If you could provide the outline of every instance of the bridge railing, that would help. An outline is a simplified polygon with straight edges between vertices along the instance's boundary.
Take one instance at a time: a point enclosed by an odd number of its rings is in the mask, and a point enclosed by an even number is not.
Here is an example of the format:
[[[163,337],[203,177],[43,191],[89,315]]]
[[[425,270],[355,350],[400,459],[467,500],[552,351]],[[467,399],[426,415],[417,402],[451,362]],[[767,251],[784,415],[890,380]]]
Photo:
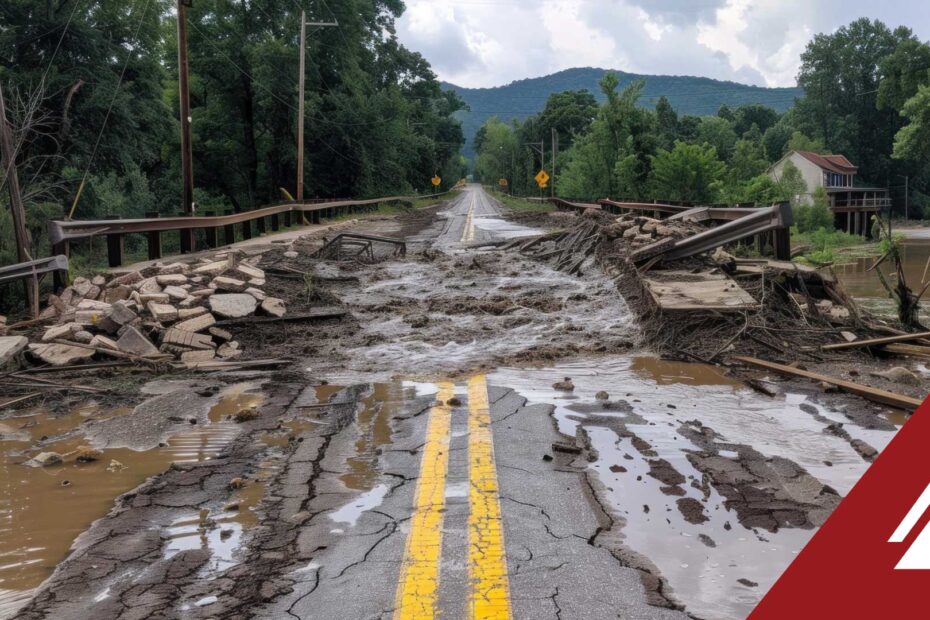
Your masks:
[[[284,202],[249,211],[235,212],[228,210],[221,215],[208,211],[201,215],[186,215],[162,217],[151,212],[146,218],[122,219],[115,216],[106,219],[90,220],[53,220],[48,222],[48,231],[54,254],[68,256],[71,242],[105,235],[107,242],[108,262],[111,268],[120,266],[124,258],[123,236],[127,234],[145,234],[147,239],[148,259],[154,260],[162,257],[162,232],[179,230],[182,254],[198,250],[194,230],[206,230],[205,241],[207,249],[229,244],[236,240],[236,225],[240,226],[243,239],[249,239],[253,237],[252,222],[256,222],[256,233],[265,233],[266,218],[270,218],[272,231],[278,231],[282,225],[289,228],[294,222],[295,214],[308,214],[310,223],[317,224],[323,219],[374,210],[382,203],[418,200],[422,198],[438,198],[450,192],[415,196],[395,196],[358,200]],[[224,243],[220,244],[220,232]]]

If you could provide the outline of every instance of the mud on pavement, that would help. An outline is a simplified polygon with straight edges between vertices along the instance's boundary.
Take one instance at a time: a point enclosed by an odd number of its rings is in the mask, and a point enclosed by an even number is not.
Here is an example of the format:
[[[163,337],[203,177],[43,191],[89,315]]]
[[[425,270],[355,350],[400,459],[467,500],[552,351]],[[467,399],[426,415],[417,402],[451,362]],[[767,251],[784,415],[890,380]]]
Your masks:
[[[343,318],[239,327],[245,359],[272,356],[293,360],[280,371],[251,370],[150,380],[125,406],[29,432],[25,418],[51,414],[23,411],[0,418],[0,446],[9,472],[42,451],[61,450],[64,463],[32,471],[74,479],[72,491],[108,474],[111,459],[143,484],[85,514],[71,552],[45,555],[30,587],[39,586],[16,617],[29,618],[373,618],[406,617],[401,585],[410,577],[409,541],[420,531],[425,506],[418,504],[427,454],[446,458],[436,501],[441,503],[434,604],[448,618],[467,617],[476,561],[469,553],[474,529],[475,450],[490,450],[499,514],[484,524],[500,528],[503,556],[482,578],[504,580],[511,618],[728,618],[745,616],[892,436],[901,418],[848,396],[769,377],[777,396],[765,396],[713,367],[660,360],[646,350],[634,312],[591,256],[567,273],[500,244],[526,231],[504,221],[500,207],[473,187],[448,204],[396,217],[363,219],[343,229],[407,239],[406,258],[375,250],[373,257],[312,258],[328,234],[319,232],[262,254],[266,293],[286,300],[290,313],[328,306],[348,311]],[[523,217],[525,224],[549,228],[571,227],[576,215]],[[80,445],[96,451],[97,465],[77,463],[70,451]],[[441,436],[433,435],[438,419],[448,424]],[[26,549],[17,549],[17,560],[32,562]],[[486,414],[488,434],[475,421]]]

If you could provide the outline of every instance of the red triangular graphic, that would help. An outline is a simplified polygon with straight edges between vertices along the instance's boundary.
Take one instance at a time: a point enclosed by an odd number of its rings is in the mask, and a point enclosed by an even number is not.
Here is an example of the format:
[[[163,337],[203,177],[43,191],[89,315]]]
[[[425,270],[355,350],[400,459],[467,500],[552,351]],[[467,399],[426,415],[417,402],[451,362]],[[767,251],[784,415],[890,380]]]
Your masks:
[[[751,620],[799,618],[833,619],[930,618],[927,596],[930,585],[930,423],[930,403],[929,399],[924,402],[776,583],[750,616]]]

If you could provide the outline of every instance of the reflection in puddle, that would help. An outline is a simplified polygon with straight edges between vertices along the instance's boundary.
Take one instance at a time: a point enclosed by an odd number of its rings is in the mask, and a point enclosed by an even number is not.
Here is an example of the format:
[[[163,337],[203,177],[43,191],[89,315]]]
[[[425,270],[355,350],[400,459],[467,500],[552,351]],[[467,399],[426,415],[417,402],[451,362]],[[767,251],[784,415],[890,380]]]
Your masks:
[[[749,445],[767,456],[782,456],[802,466],[814,477],[845,495],[869,466],[845,440],[823,432],[826,426],[800,407],[806,397],[788,394],[784,399],[767,399],[706,367],[640,358],[608,357],[543,369],[499,369],[488,378],[495,385],[512,387],[532,403],[552,403],[560,431],[573,438],[579,425],[585,429],[599,458],[590,465],[604,485],[606,499],[625,521],[621,531],[628,547],[652,561],[670,585],[673,596],[697,617],[713,620],[746,616],[813,534],[815,530],[781,529],[776,533],[745,528],[714,487],[701,484],[705,477],[688,461],[687,452],[700,449],[676,430],[684,423],[695,419],[715,431],[728,443]],[[668,496],[661,490],[663,483],[649,475],[650,465],[629,437],[621,437],[610,425],[611,419],[624,419],[628,430],[644,441],[686,478],[683,496]],[[840,413],[814,405],[829,421],[840,421],[853,438],[862,438],[881,451],[895,432],[860,428]],[[686,521],[676,502],[683,497],[699,501],[708,520],[700,525]],[[611,401],[624,400],[632,407],[632,415],[601,406],[594,396],[600,390],[609,392]],[[576,388],[571,394],[555,391],[550,385],[570,375]],[[732,457],[735,451],[723,451],[719,455]]]
[[[333,512],[329,516],[334,522],[341,523],[345,523],[351,526],[355,526],[358,520],[364,512],[368,511],[380,506],[389,490],[388,484],[378,484],[371,490],[357,497],[347,504]]]
[[[370,491],[374,483],[380,475],[378,464],[381,448],[391,442],[391,419],[403,404],[404,398],[402,382],[373,384],[372,393],[362,401],[362,409],[357,413],[356,420],[358,438],[355,444],[355,454],[346,460],[347,471],[339,478],[347,488],[362,491]]]
[[[54,417],[43,411],[33,411],[0,421],[0,618],[12,617],[18,608],[27,602],[33,589],[40,585],[66,556],[74,539],[95,520],[105,515],[116,497],[134,488],[150,477],[163,471],[174,462],[196,462],[216,457],[238,433],[238,424],[225,419],[245,408],[260,405],[263,395],[248,392],[255,385],[244,384],[229,388],[210,412],[210,423],[193,427],[169,438],[166,447],[145,451],[135,451],[125,448],[103,449],[95,462],[78,463],[75,450],[88,444],[81,434],[81,424],[92,420],[98,421],[126,414],[128,409],[102,410],[92,406],[78,407],[67,415]],[[21,464],[39,452],[55,451],[64,457],[61,465],[33,468]],[[240,530],[256,522],[252,509],[245,508],[231,519]]]

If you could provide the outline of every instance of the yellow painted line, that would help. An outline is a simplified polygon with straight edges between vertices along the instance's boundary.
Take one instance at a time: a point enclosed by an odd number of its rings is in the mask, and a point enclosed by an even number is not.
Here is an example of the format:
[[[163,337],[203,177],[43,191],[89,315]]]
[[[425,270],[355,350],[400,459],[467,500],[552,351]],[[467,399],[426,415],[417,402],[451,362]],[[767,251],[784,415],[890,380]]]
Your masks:
[[[476,204],[476,192],[471,192],[471,202],[467,214],[461,242],[464,243],[473,241],[475,236],[474,215],[474,211]]]
[[[438,616],[437,604],[439,585],[443,519],[445,508],[445,488],[448,466],[451,416],[451,407],[445,404],[454,394],[454,383],[445,382],[439,384],[437,403],[430,410],[420,471],[415,497],[414,508],[395,600],[395,620],[427,620]]]
[[[502,521],[486,380],[485,375],[477,375],[468,380],[469,421],[468,425],[469,439],[468,443],[470,490],[469,499],[470,507],[468,523],[469,533],[469,576],[471,592],[469,598],[469,618],[473,620],[508,620],[512,617]]]

